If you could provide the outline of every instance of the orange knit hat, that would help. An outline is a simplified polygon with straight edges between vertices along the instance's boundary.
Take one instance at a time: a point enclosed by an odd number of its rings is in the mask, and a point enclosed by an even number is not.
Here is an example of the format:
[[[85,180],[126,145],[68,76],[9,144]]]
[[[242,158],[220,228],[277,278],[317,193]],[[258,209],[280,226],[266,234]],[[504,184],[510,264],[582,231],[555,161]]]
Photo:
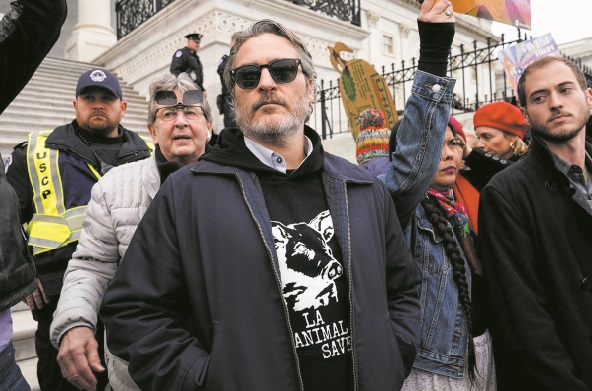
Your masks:
[[[505,102],[500,101],[487,104],[479,108],[473,116],[473,120],[474,128],[484,126],[500,130],[517,136],[522,139],[524,138],[524,134],[529,132],[530,128],[524,121],[521,111],[515,106]]]

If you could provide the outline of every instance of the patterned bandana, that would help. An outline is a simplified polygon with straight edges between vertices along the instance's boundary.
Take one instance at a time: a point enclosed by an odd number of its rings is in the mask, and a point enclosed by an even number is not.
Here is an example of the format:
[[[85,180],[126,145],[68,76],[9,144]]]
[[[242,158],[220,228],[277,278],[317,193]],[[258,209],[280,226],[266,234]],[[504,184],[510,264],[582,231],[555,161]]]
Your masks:
[[[446,192],[442,193],[430,188],[427,193],[435,198],[446,213],[447,218],[453,226],[462,228],[463,236],[471,234],[468,222],[466,207],[462,203],[454,201],[452,189],[447,190]]]

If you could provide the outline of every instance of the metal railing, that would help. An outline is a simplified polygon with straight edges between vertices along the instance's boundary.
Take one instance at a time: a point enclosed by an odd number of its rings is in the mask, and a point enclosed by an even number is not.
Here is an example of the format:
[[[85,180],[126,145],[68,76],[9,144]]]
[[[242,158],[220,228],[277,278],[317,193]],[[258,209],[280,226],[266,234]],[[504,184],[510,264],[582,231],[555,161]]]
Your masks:
[[[116,3],[117,25],[117,38],[120,39],[133,31],[146,21],[175,0],[120,0]]]
[[[287,0],[295,4],[307,7],[314,11],[317,11],[326,15],[334,17],[357,26],[361,26],[360,9],[360,0]]]
[[[120,0],[116,2],[117,25],[117,37],[120,39],[133,31],[146,21],[175,0]],[[357,26],[361,25],[360,0],[287,0],[295,4],[306,7],[329,16],[335,17],[340,20],[345,21]]]
[[[457,80],[455,87],[452,115],[475,111],[483,104],[501,100],[516,103],[515,91],[509,85],[501,67],[496,65],[499,61],[496,52],[498,48],[502,48],[528,39],[525,35],[523,39],[519,32],[518,39],[506,43],[503,35],[498,43],[493,43],[491,38],[486,39],[487,46],[479,48],[477,41],[473,41],[472,47],[468,49],[461,44],[449,58],[449,64],[448,75]],[[349,132],[347,117],[343,108],[338,80],[330,81],[321,80],[317,86],[315,109],[309,121],[310,125],[320,133],[323,139],[332,138],[333,134],[345,133]],[[410,92],[417,67],[417,59],[413,58],[409,61],[401,61],[400,68],[396,69],[395,63],[391,63],[390,70],[383,66],[379,71],[390,89],[398,112],[402,112]],[[581,67],[588,81],[588,85],[592,87],[592,69],[582,64],[580,59],[569,58]]]

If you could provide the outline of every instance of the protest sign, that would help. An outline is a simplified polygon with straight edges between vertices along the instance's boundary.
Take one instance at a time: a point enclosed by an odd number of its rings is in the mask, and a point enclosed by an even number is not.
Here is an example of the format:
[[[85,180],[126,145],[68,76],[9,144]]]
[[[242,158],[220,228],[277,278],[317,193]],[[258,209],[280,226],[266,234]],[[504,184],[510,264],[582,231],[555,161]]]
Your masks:
[[[528,65],[537,59],[545,56],[554,55],[560,55],[558,47],[551,34],[548,34],[543,36],[527,40],[499,51],[498,58],[504,69],[507,78],[516,95],[517,84],[520,77]]]
[[[371,64],[361,59],[353,59],[345,62],[340,55],[341,51],[354,52],[342,42],[336,42],[334,46],[329,46],[330,54],[330,59],[335,70],[341,73],[339,80],[339,86],[343,104],[348,119],[348,123],[355,142],[359,132],[358,117],[361,112],[370,108],[382,111],[385,115],[385,119],[388,127],[392,128],[398,119],[396,108],[389,88],[384,81],[382,77]]]

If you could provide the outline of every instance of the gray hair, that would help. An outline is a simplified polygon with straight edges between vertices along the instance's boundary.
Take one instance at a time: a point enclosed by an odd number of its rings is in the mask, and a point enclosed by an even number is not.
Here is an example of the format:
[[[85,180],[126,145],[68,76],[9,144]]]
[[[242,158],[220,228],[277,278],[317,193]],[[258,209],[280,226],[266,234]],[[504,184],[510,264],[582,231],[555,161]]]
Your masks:
[[[234,82],[229,72],[234,68],[234,63],[236,55],[240,48],[248,39],[266,34],[272,34],[281,37],[286,38],[298,52],[298,56],[301,61],[303,73],[307,81],[312,81],[313,89],[313,93],[316,86],[316,82],[317,74],[313,64],[312,57],[302,40],[291,31],[281,24],[272,20],[266,19],[255,23],[250,27],[233,35],[234,43],[231,49],[224,71],[224,81],[229,91],[234,97]]]
[[[176,76],[170,74],[166,74],[153,81],[149,87],[150,97],[148,109],[148,117],[147,122],[153,125],[156,118],[157,103],[156,102],[156,93],[160,91],[173,91],[175,90],[183,92],[191,90],[198,90],[200,89],[195,82],[191,79],[187,73],[183,72]],[[204,111],[207,123],[212,123],[212,115],[211,108],[204,95],[202,107]]]

